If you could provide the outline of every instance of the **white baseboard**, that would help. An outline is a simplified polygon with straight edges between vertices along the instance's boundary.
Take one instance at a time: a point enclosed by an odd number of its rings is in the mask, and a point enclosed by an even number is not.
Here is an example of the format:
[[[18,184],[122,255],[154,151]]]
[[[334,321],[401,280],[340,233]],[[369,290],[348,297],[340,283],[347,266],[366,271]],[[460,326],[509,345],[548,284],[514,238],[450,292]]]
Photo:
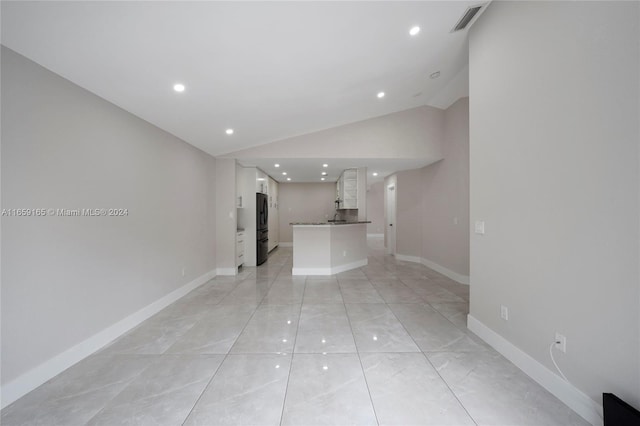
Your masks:
[[[347,264],[334,267],[320,268],[292,268],[292,275],[332,275],[354,269],[368,265],[368,259],[364,259],[358,261]]]
[[[237,271],[237,267],[235,268],[217,268],[216,273],[216,275],[223,276],[233,276],[237,275],[238,269]]]
[[[0,393],[1,397],[1,408],[5,407],[70,367],[103,347],[169,305],[216,276],[216,270],[212,270],[179,288],[114,324],[34,368],[2,386]]]
[[[352,262],[348,264],[338,266],[331,268],[331,275],[343,272],[361,267],[367,266],[368,264],[368,259],[365,258],[365,259],[354,262]]]
[[[381,234],[377,234],[371,233],[373,234],[367,234],[367,238],[384,238],[384,234],[380,233]]]
[[[396,253],[395,256],[396,259],[401,261],[405,261],[417,263],[422,263],[422,259],[420,257],[416,256],[412,256],[400,254]]]
[[[436,271],[461,284],[469,285],[470,281],[469,276],[460,274],[453,271],[434,262],[424,258],[422,258],[422,263],[423,265]]]
[[[404,255],[396,253],[395,256],[397,260],[419,263],[442,274],[455,281],[461,284],[469,285],[470,282],[469,277],[455,272],[434,262],[424,258],[418,256],[414,256]]]
[[[331,268],[294,268],[296,267],[292,268],[292,275],[332,275],[331,270]]]
[[[277,244],[276,244],[269,250],[269,254],[273,252],[275,249],[279,247],[279,243]]]
[[[281,247],[293,247],[293,243],[291,242],[280,242],[279,245]]]
[[[467,324],[469,329],[519,368],[530,377],[542,386],[590,423],[595,426],[602,426],[602,419],[603,407],[574,386],[567,382],[500,335],[469,314],[467,318]]]

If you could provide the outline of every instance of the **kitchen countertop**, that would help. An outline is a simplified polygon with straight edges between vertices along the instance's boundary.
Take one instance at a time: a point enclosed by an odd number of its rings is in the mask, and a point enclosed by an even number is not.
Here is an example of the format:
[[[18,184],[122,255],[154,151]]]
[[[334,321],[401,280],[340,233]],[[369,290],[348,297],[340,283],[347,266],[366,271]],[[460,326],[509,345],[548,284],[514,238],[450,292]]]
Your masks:
[[[351,221],[347,222],[296,222],[290,223],[290,225],[295,226],[318,226],[323,225],[328,226],[337,225],[335,226],[342,225],[365,224],[371,223],[371,221]]]

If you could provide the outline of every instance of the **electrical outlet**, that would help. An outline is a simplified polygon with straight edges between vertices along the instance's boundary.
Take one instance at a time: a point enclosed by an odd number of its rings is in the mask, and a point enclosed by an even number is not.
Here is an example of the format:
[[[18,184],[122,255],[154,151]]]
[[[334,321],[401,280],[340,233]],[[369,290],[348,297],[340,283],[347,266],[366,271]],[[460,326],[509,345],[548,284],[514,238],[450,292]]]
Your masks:
[[[345,249],[343,252],[343,257],[346,257],[347,256],[347,252]]]
[[[458,225],[458,218],[456,217],[453,218],[453,223],[454,225]]]
[[[186,274],[186,268],[184,267],[182,267],[182,271],[181,271],[183,278]]]
[[[506,306],[502,305],[501,306],[501,311],[500,309],[501,314],[501,318],[506,321],[508,321],[509,313],[508,314],[508,309]]]
[[[485,222],[483,221],[476,221],[475,224],[475,233],[479,235],[484,235],[485,233]]]
[[[557,332],[555,334],[555,345],[556,349],[560,350],[561,352],[566,353],[566,336],[563,335]]]

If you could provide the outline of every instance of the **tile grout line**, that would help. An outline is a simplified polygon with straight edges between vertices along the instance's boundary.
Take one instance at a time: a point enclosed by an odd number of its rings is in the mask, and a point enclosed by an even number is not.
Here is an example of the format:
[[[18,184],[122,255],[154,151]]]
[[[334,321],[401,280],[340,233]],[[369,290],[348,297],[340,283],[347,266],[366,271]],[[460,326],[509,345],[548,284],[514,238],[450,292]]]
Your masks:
[[[153,363],[144,368],[129,381],[123,388],[123,389],[111,398],[107,400],[104,404],[85,424],[88,424],[102,412],[104,411],[108,404],[116,398],[123,392],[137,379],[147,370],[157,363],[160,359],[166,355],[172,355],[179,356],[185,354],[169,354],[165,353],[172,347],[170,346],[163,352],[158,354],[146,354],[124,353],[119,353],[115,352],[109,355],[103,354],[93,354],[90,356],[104,356],[111,358],[121,356],[137,356],[141,355],[155,358]],[[222,364],[222,362],[214,373],[196,402],[197,403]],[[188,333],[198,322],[197,320],[193,325],[188,328],[180,337]],[[212,306],[218,305],[233,289],[229,290],[220,301]],[[193,409],[193,406],[189,413],[183,422],[187,420]],[[164,308],[163,310],[168,308],[179,301],[175,301],[170,305]],[[241,282],[245,279],[239,280],[234,289]],[[143,325],[144,322],[135,327],[134,329]],[[216,354],[198,354],[201,355],[218,355]]]
[[[285,388],[285,392],[282,404],[282,408],[279,425],[282,426],[287,398],[289,385],[293,366],[295,351],[295,347],[297,340],[301,319],[303,302],[306,291],[307,280],[305,276],[304,288],[300,305],[299,315],[298,319],[298,323],[296,327],[296,331],[293,343],[291,355],[291,360]]]
[[[101,408],[89,419],[88,419],[86,424],[88,424],[102,412],[104,411],[108,404],[116,398],[123,392],[137,379],[147,370],[150,368],[162,358],[166,355],[173,355],[166,353],[171,346],[169,346],[164,352],[157,354],[146,354],[124,353],[115,352],[109,355],[97,353],[90,356],[104,356],[110,358],[124,356],[138,356],[142,355],[146,357],[153,357],[155,358],[153,363],[144,368],[129,381],[123,388],[123,389],[111,398],[107,400]],[[197,320],[193,325],[186,330],[181,336],[189,332],[198,322]],[[163,310],[168,308],[179,301],[175,301],[170,305],[164,308]],[[143,325],[144,322],[134,328],[134,330]],[[227,292],[223,298],[224,299],[228,293]],[[182,354],[174,354],[178,356]]]
[[[244,326],[234,341],[225,355],[223,359],[203,390],[195,402],[188,414],[182,422],[182,426],[184,426],[187,421],[194,411],[196,407],[202,398],[204,394],[211,384],[216,376],[218,372],[231,353],[233,347],[239,338],[245,330],[250,321],[254,317],[257,310],[260,305],[257,305],[252,314],[248,319]],[[248,277],[238,282],[238,283],[234,289],[242,282],[248,278]]]
[[[427,355],[417,343],[414,338],[390,307],[385,300],[385,303],[394,316],[405,330],[414,343],[420,350],[420,352],[427,362],[433,369],[441,380],[449,390],[453,396],[458,402],[463,409],[467,414],[473,423],[477,426],[478,424],[475,420],[471,415],[465,406],[460,400],[457,395],[451,388],[446,380],[442,376],[438,370],[435,367]],[[422,300],[424,300],[421,296],[416,293]],[[431,306],[428,302],[424,302]],[[436,312],[440,313],[432,307]],[[445,316],[441,314],[443,317]]]
[[[222,366],[225,361],[226,361],[228,354],[226,354],[207,383],[191,408],[189,412],[180,425],[184,426],[187,421],[192,414],[195,408],[208,388]]]
[[[380,425],[380,423],[371,392],[367,379],[366,375],[362,361],[359,348],[355,337],[355,333],[353,328],[349,314],[346,308],[346,304],[343,303],[344,308],[354,341],[354,345],[356,349],[356,353],[361,369],[369,397],[371,405],[374,415],[377,424]],[[342,290],[339,286],[341,293],[342,296]],[[343,299],[344,302],[344,296]]]
[[[433,364],[425,352],[422,352],[422,354],[426,360],[432,367],[457,401],[463,409],[467,414],[473,423],[477,426],[478,424],[475,419],[468,410],[466,406],[462,402],[457,395],[449,385],[449,384],[442,376],[437,368]]]
[[[123,392],[137,379],[148,369],[152,367],[162,356],[162,354],[154,354],[148,355],[146,354],[141,354],[145,357],[149,356],[149,357],[153,356],[155,358],[153,363],[149,365],[144,368],[129,381],[127,383],[118,393],[111,398],[107,400],[101,408],[90,418],[86,421],[85,425],[87,425],[102,412],[104,411],[108,404],[112,401]],[[128,356],[134,355],[137,356],[142,355],[140,354],[116,354],[118,353],[107,356],[107,358],[113,358],[114,356],[118,357],[123,355]],[[109,362],[113,362],[113,359],[110,359]]]

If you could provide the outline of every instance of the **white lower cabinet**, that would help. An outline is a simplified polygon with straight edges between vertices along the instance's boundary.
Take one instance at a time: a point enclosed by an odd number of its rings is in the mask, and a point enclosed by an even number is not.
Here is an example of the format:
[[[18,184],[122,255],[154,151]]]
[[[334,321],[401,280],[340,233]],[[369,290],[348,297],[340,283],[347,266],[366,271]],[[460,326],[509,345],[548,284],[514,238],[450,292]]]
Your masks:
[[[244,246],[245,232],[243,231],[238,231],[236,237],[236,267],[238,267],[244,263]]]

